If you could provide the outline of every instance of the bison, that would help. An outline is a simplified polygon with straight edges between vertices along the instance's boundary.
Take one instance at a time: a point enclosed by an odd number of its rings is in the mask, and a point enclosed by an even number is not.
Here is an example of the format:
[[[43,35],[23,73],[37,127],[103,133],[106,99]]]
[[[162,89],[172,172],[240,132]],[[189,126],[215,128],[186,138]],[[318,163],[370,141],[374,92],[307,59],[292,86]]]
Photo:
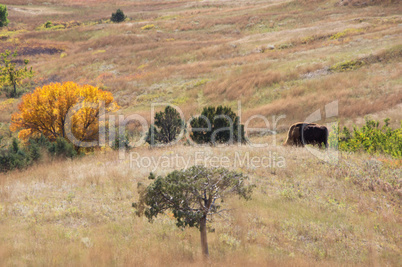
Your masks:
[[[303,146],[309,144],[315,145],[316,143],[320,148],[324,144],[328,148],[328,131],[327,127],[313,123],[299,122],[292,125],[289,129],[287,138],[283,145],[288,145]]]

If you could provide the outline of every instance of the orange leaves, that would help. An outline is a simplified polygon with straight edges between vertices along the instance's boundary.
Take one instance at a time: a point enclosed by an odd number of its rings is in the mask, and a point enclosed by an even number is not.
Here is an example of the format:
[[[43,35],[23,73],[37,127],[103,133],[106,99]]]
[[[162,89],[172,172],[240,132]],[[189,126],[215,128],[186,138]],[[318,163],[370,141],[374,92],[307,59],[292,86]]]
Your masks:
[[[19,112],[12,115],[12,122],[10,129],[13,131],[21,130],[18,137],[25,140],[32,136],[42,134],[51,140],[55,140],[58,137],[66,137],[65,125],[70,115],[72,123],[71,130],[77,140],[84,141],[95,140],[98,138],[100,109],[102,105],[107,113],[115,111],[119,108],[110,92],[103,91],[99,88],[88,85],[81,86],[71,82],[67,82],[62,84],[58,83],[49,84],[37,89],[32,93],[26,95],[22,98],[22,102],[19,106]]]

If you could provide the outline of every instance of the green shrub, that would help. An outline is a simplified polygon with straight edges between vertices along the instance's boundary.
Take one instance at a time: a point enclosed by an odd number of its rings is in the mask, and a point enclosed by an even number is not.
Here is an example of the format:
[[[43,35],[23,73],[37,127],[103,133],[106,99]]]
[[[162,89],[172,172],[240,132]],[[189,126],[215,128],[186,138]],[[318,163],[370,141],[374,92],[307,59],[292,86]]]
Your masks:
[[[44,26],[46,28],[50,28],[52,26],[52,22],[51,21],[47,21]]]
[[[50,154],[51,155],[55,157],[61,157],[72,158],[76,156],[77,154],[76,150],[74,148],[73,144],[69,143],[66,139],[59,137],[58,137],[55,142],[50,145],[48,150]]]
[[[352,61],[347,61],[335,64],[328,69],[331,71],[337,72],[341,72],[358,69],[364,65],[364,62],[361,60],[350,60]]]
[[[30,158],[34,161],[38,161],[42,156],[41,149],[39,145],[35,143],[32,143],[29,148],[29,154]]]
[[[244,125],[239,124],[240,119],[229,107],[219,106],[217,108],[213,107],[206,107],[200,116],[193,119],[190,124],[192,128],[191,136],[193,141],[199,144],[204,144],[208,143],[212,144],[219,143],[234,143],[239,142],[244,143],[246,140],[244,134]],[[210,122],[210,125],[207,123]]]
[[[155,125],[151,125],[146,138],[146,142],[152,145],[159,143],[163,143],[167,144],[175,140],[184,125],[184,123],[179,114],[173,107],[167,106],[164,111],[155,114]]]
[[[400,128],[394,130],[389,127],[389,120],[388,118],[384,120],[384,126],[380,127],[379,121],[367,119],[365,124],[362,128],[354,127],[352,131],[345,127],[344,127],[339,139],[339,149],[345,151],[349,151],[353,152],[358,151],[364,151],[370,154],[377,154],[381,153],[390,155],[395,158],[402,158],[402,120]]]
[[[119,9],[115,12],[117,13],[112,13],[111,20],[113,22],[114,22],[118,23],[123,21],[127,18],[126,17],[121,9]]]
[[[0,172],[6,172],[18,168],[16,169],[21,169],[25,167],[29,164],[31,160],[29,156],[24,150],[20,149],[20,147],[17,139],[15,138],[14,138],[8,148],[8,149],[0,151]]]
[[[8,15],[7,8],[5,5],[1,5],[0,3],[0,27],[7,26],[9,22],[8,18],[7,20]]]
[[[5,172],[10,171],[16,169],[22,169],[31,165],[41,159],[43,155],[43,153],[47,153],[54,158],[56,157],[59,158],[63,157],[66,158],[72,158],[78,155],[73,145],[63,138],[58,138],[55,143],[50,142],[47,138],[42,135],[38,138],[32,138],[21,148],[19,143],[16,138],[13,139],[11,144],[5,150],[2,145],[0,152],[0,172]],[[2,139],[0,136],[0,140]]]

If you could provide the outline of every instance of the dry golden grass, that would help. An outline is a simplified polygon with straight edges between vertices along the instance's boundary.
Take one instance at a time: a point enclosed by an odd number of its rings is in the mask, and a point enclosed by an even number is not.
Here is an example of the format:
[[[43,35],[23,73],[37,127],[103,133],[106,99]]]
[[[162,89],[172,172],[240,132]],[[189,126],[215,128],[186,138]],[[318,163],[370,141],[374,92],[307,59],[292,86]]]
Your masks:
[[[363,8],[338,7],[334,5],[337,1],[259,1],[247,4],[234,1],[227,1],[223,3],[196,3],[189,1],[155,2],[145,1],[106,3],[99,4],[89,1],[54,1],[45,6],[36,1],[26,6],[23,1],[14,7],[10,2],[10,30],[19,29],[19,33],[4,32],[6,37],[3,48],[36,46],[48,49],[55,47],[64,51],[52,55],[38,54],[25,54],[31,61],[39,79],[45,81],[63,81],[70,80],[102,86],[115,94],[125,114],[132,109],[142,112],[147,111],[152,100],[175,103],[187,110],[198,112],[207,104],[226,104],[231,105],[241,99],[245,115],[286,115],[286,123],[303,120],[309,114],[329,101],[340,100],[340,119],[359,119],[366,115],[395,107],[401,100],[399,76],[400,63],[398,59],[376,63],[356,71],[321,76],[314,74],[339,62],[380,53],[384,48],[400,43],[397,24],[402,22],[396,4]],[[48,21],[66,22],[59,12],[66,12],[70,15],[68,21],[76,21],[82,25],[60,30],[33,30]],[[130,19],[128,23],[114,24],[98,21],[109,18],[111,8],[117,4],[121,6]],[[193,80],[195,84],[199,78],[209,80],[197,87],[184,88],[183,84]],[[143,31],[143,25],[156,25],[153,29]],[[46,16],[38,15],[35,11],[46,12]],[[387,69],[386,75],[379,75],[382,69]],[[275,45],[274,51],[268,48],[269,43]],[[311,75],[314,79],[306,79],[304,75]],[[204,100],[199,102],[200,94]]]
[[[333,6],[337,1],[260,1],[247,4],[230,0],[223,3],[196,3],[188,1],[156,2],[145,1],[106,3],[99,4],[89,1],[54,1],[45,6],[36,1],[30,6],[21,1],[14,7],[10,2],[10,29],[26,30],[5,39],[7,47],[15,45],[22,47],[37,44],[42,47],[63,49],[62,54],[49,55],[39,54],[25,56],[30,58],[38,77],[46,81],[51,76],[54,81],[73,80],[77,82],[101,85],[115,93],[122,106],[128,110],[135,106],[137,111],[146,109],[150,101],[178,102],[176,99],[187,99],[180,106],[200,112],[203,106],[197,100],[200,90],[207,104],[225,103],[231,105],[232,101],[242,100],[246,113],[268,115],[268,111],[287,115],[287,122],[302,120],[318,106],[329,100],[338,100],[347,106],[341,113],[340,119],[359,118],[374,112],[394,107],[400,99],[398,76],[389,74],[382,80],[392,84],[387,90],[387,95],[380,99],[368,94],[351,101],[347,86],[352,86],[355,92],[365,90],[362,84],[373,81],[378,84],[376,72],[369,72],[366,76],[353,73],[332,74],[327,77],[317,77],[312,81],[305,79],[303,75],[324,69],[338,62],[379,52],[385,47],[399,43],[397,36],[398,30],[396,26],[401,22],[397,6],[390,4],[375,7],[357,8]],[[48,20],[63,22],[63,17],[56,12],[68,12],[69,20],[80,22],[80,26],[62,30],[32,31]],[[113,24],[98,21],[110,17],[110,8],[117,5],[121,6],[130,18],[129,23]],[[201,78],[209,81],[200,86],[186,90],[176,90],[184,82]],[[156,97],[150,97],[148,102],[138,101],[138,97],[145,94],[155,95],[153,88],[162,88],[166,93]],[[380,63],[376,68],[398,69],[401,65],[396,61]],[[316,91],[307,88],[312,84],[324,86],[325,94],[320,94],[320,99],[316,99]],[[374,98],[381,103],[372,108],[361,109],[363,103]],[[351,74],[355,83],[342,83],[342,91],[338,83],[338,79],[348,79]],[[142,30],[143,25],[152,24],[156,27],[149,30]],[[47,13],[46,17],[35,14],[35,9]],[[268,49],[267,44],[275,44],[275,50]],[[294,107],[303,102],[303,107]],[[339,35],[343,38],[331,38]],[[358,72],[368,72],[364,69]]]
[[[278,163],[284,157],[286,167],[263,168],[237,165],[232,167],[249,175],[251,182],[257,185],[251,201],[232,199],[225,204],[231,209],[224,218],[216,217],[209,226],[212,231],[208,234],[211,256],[210,263],[215,266],[228,265],[242,266],[252,264],[258,266],[266,265],[283,266],[387,265],[396,266],[400,260],[400,244],[401,219],[400,215],[401,169],[394,169],[375,159],[362,155],[342,155],[338,165],[325,164],[303,149],[276,147],[272,146],[264,149],[246,147],[200,148],[177,146],[158,149],[139,148],[133,151],[143,157],[152,157],[156,160],[168,156],[173,157],[177,154],[190,159],[190,164],[194,164],[194,154],[201,151],[206,156],[229,157],[232,164],[236,161],[236,152],[243,157],[249,152],[250,158],[272,155]],[[104,154],[95,154],[76,160],[37,165],[25,171],[0,175],[0,265],[35,265],[131,266],[135,265],[152,266],[203,265],[199,241],[199,232],[195,229],[179,230],[169,215],[160,217],[151,225],[146,219],[136,217],[130,203],[137,200],[137,182],[150,183],[146,178],[151,170],[160,175],[182,167],[173,165],[168,168],[130,168],[129,153],[124,160],[119,161],[117,152]]]

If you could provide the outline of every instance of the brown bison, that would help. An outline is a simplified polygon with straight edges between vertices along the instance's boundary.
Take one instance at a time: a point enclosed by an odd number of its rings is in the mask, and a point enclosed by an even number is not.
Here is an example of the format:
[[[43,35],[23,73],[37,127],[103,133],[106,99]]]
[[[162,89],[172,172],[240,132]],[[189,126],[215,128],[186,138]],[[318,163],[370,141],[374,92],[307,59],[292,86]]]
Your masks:
[[[328,146],[328,131],[327,127],[318,124],[312,123],[299,122],[292,125],[289,129],[287,138],[283,145],[288,145],[303,146],[309,144],[315,145],[316,143],[320,148],[324,143],[326,148]]]

